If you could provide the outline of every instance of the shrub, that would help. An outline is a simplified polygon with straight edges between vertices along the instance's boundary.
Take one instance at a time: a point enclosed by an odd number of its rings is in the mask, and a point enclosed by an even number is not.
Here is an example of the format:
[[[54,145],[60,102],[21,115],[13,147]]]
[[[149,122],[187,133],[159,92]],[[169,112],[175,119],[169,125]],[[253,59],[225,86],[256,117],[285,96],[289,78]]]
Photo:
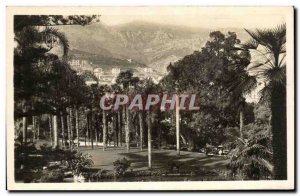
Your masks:
[[[124,157],[123,159],[117,159],[114,163],[113,161],[115,175],[118,176],[124,176],[127,170],[130,166],[130,162]]]
[[[184,164],[180,163],[182,162],[176,161],[171,160],[167,162],[167,167],[169,171],[169,172],[174,173],[179,173],[180,167]]]
[[[230,161],[228,165],[231,171],[231,175],[237,179],[250,180],[254,180],[269,179],[272,175],[273,166],[272,165],[272,152],[269,146],[270,144],[270,138],[268,134],[264,131],[254,132],[252,131],[248,139],[246,140],[238,140],[236,143],[236,147],[228,154]]]
[[[15,146],[15,172],[16,179],[29,181],[40,180],[46,182],[53,182],[62,181],[64,171],[72,171],[73,174],[80,174],[84,170],[89,167],[93,165],[93,162],[90,155],[86,155],[76,151],[77,150],[64,150],[56,148],[54,150],[51,146],[43,145],[38,149],[31,143],[25,145],[17,144]],[[42,177],[38,176],[38,177],[34,176],[33,179],[26,180],[29,174],[34,174],[34,170],[41,170],[45,166],[47,166],[47,170],[43,171]],[[23,175],[26,170],[27,174]]]
[[[41,156],[36,148],[33,143],[28,143],[26,144],[15,144],[15,169],[18,170],[22,168],[27,170],[41,168],[43,164],[44,166],[46,163],[46,161],[45,161],[43,156]]]
[[[79,152],[77,152],[68,163],[69,163],[69,167],[73,172],[73,173],[78,175],[79,174],[87,167],[89,167],[93,165],[93,162],[90,155],[86,154],[83,154]]]
[[[41,146],[41,154],[43,154],[45,159],[48,161],[46,162],[55,161],[59,161],[65,164],[65,169],[70,170],[75,174],[79,174],[87,167],[93,166],[93,162],[90,155],[86,154],[82,154],[82,153],[75,150],[71,150],[53,149],[50,147],[43,145],[45,146]]]
[[[45,172],[44,170],[40,179],[41,182],[63,182],[64,176],[64,174],[60,171],[62,170],[45,170]]]
[[[98,171],[91,174],[90,177],[97,180],[97,181],[101,179],[109,178],[110,177],[107,171],[108,170],[99,169]]]

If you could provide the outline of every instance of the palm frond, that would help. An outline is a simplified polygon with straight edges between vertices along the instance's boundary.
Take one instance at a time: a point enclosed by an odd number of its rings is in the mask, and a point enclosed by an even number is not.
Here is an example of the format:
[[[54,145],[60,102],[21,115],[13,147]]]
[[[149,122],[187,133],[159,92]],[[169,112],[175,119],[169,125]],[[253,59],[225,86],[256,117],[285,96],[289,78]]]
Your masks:
[[[236,143],[235,148],[231,150],[228,155],[230,159],[229,166],[231,169],[233,176],[238,174],[243,176],[243,179],[264,179],[269,177],[272,175],[273,167],[271,163],[272,158],[273,154],[269,147],[270,143],[270,137],[266,134],[264,130],[251,130],[248,139],[243,139],[246,141],[243,143],[239,143],[241,142]]]
[[[264,47],[267,51],[271,52],[276,56],[284,52],[285,51],[286,35],[286,24],[281,24],[274,28],[270,29],[257,29],[253,31],[246,29],[245,29],[248,34],[258,43]]]
[[[280,67],[273,67],[275,68],[265,70],[264,75],[264,77],[268,79],[268,81],[270,81],[275,84],[284,84],[286,83],[285,79],[286,81],[286,74],[285,67],[284,65]]]
[[[265,87],[261,89],[258,93],[260,97],[260,100],[258,100],[262,103],[264,103],[269,102],[269,101],[271,98],[271,93],[272,87],[269,85],[265,85]]]
[[[259,44],[255,39],[251,39],[246,42],[242,44],[241,43],[241,48],[246,50],[257,49],[257,48],[259,45]]]

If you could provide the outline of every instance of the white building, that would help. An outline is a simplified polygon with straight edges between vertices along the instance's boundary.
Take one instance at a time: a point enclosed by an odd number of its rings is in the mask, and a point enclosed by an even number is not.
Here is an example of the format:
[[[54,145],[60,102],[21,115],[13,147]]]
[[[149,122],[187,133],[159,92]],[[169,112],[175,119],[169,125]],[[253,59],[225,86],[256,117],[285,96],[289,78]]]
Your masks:
[[[145,68],[143,69],[145,74],[149,76],[151,76],[153,72],[152,68]]]
[[[87,60],[75,59],[71,59],[73,60],[69,60],[68,62],[72,69],[73,69],[78,72],[87,71],[93,71],[93,69],[91,65],[92,65],[92,62],[90,62]]]
[[[97,68],[95,69],[94,70],[94,74],[99,81],[104,74],[103,69],[101,68]]]
[[[89,86],[93,84],[97,84],[97,81],[93,80],[89,80],[84,83],[88,86]]]
[[[111,71],[111,73],[115,76],[119,75],[120,71],[121,72],[120,68],[112,68]]]

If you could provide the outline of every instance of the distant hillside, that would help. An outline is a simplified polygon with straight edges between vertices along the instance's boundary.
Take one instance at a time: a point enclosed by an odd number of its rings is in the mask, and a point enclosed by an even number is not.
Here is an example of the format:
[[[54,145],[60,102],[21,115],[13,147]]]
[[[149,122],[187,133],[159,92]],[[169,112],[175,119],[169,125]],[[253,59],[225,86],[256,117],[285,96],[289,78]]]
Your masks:
[[[168,61],[175,61],[191,53],[196,50],[200,50],[208,39],[210,32],[216,29],[193,28],[181,26],[164,25],[139,21],[129,23],[115,26],[109,26],[102,24],[95,24],[84,26],[67,26],[59,27],[67,36],[70,42],[71,49],[75,54],[76,52],[89,54],[88,56],[93,62],[101,64],[116,64],[124,66],[132,66],[144,64],[147,66],[151,67],[161,73],[165,73],[167,65],[171,62]],[[221,31],[225,33],[229,31],[236,32],[241,40],[244,41],[248,39],[247,35],[243,29],[221,29]],[[133,59],[133,64],[126,63],[126,59]]]
[[[135,69],[138,67],[146,67],[146,65],[138,62],[134,60],[130,59],[120,59],[112,57],[95,54],[87,52],[84,52],[76,49],[72,49],[69,54],[71,58],[87,59],[88,60],[93,63],[92,64],[93,68],[101,68],[105,71],[115,67],[118,67],[123,71],[130,69]]]

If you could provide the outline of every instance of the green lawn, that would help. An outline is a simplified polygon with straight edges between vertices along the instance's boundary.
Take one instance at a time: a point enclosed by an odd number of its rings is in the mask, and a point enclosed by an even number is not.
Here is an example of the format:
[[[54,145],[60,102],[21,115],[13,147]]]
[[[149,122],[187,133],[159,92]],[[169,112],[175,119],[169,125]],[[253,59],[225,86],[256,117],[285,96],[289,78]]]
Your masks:
[[[153,169],[162,168],[167,168],[170,161],[176,161],[181,162],[185,169],[194,168],[207,170],[216,169],[224,169],[226,164],[229,161],[223,156],[207,156],[202,153],[181,151],[180,157],[176,156],[176,150],[156,150],[152,149],[152,165]],[[79,150],[84,153],[91,155],[94,163],[94,168],[100,168],[109,170],[113,170],[113,162],[119,158],[126,157],[131,163],[131,170],[144,170],[148,168],[148,164],[147,149],[144,149],[142,153],[138,148],[131,148],[128,154],[124,148],[116,147],[117,148],[110,147],[104,152],[101,147],[96,147],[92,150],[91,147],[80,147]]]
[[[225,169],[228,159],[224,156],[208,156],[202,153],[182,151],[180,157],[177,156],[175,150],[162,150],[152,149],[152,168],[155,169],[163,168],[168,169],[168,163],[172,161],[180,162],[183,166],[184,169],[188,169],[213,170],[211,169],[221,170]],[[113,170],[113,162],[120,158],[127,158],[131,163],[130,169],[135,170],[144,170],[148,169],[148,159],[147,154],[148,152],[146,147],[141,153],[139,148],[131,148],[129,153],[127,153],[124,147],[108,147],[104,152],[101,146],[94,146],[94,150],[90,147],[86,147],[82,146],[77,149],[85,154],[91,155],[94,163],[94,168],[104,169],[109,170]],[[50,143],[41,139],[37,144],[37,147],[45,143]]]

